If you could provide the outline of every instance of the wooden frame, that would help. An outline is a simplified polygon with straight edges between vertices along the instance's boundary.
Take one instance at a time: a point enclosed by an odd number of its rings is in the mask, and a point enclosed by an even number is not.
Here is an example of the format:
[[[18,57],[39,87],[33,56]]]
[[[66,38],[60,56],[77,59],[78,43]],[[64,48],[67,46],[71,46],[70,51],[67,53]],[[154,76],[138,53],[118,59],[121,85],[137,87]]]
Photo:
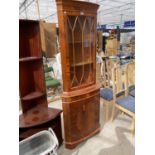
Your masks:
[[[62,100],[64,121],[65,139],[65,144],[67,148],[72,149],[81,142],[87,139],[95,134],[99,132],[100,128],[99,120],[100,100],[99,91],[100,85],[96,84],[96,76],[95,78],[96,70],[96,34],[97,10],[99,6],[95,4],[87,2],[74,1],[56,0],[57,5],[58,17],[60,39],[61,59],[62,66],[63,88]]]
[[[41,47],[40,34],[39,21],[29,20],[19,20],[19,86],[21,106],[22,110],[22,114],[19,115],[19,139],[22,140],[38,132],[43,130],[47,130],[49,127],[53,127],[52,128],[56,134],[59,141],[59,144],[62,144],[61,123],[61,119],[60,115],[62,111],[58,109],[50,108],[48,108],[46,91],[44,75],[44,71],[42,58]]]
[[[127,67],[127,81],[128,83],[127,84],[129,89],[129,87],[135,85],[135,60],[134,60],[128,64]]]
[[[129,64],[125,64],[127,65],[123,65],[121,66],[119,65],[113,68],[112,71],[112,78],[114,91],[113,95],[114,101],[112,112],[111,122],[112,121],[113,121],[115,114],[115,108],[119,109],[119,110],[128,115],[131,117],[132,117],[131,133],[132,135],[133,136],[135,128],[135,113],[132,112],[128,110],[117,104],[116,103],[116,94],[117,94],[121,91],[125,93],[125,96],[128,95],[128,73],[127,75],[128,70],[127,69]],[[124,66],[124,71],[123,69],[125,81],[122,81],[122,69]],[[118,72],[118,76],[117,74]],[[124,89],[123,87],[124,85]]]
[[[109,59],[107,58],[105,58],[101,64],[101,74],[103,82],[103,84],[102,84],[104,88],[102,89],[106,88],[110,88],[110,73],[109,68],[110,70],[109,65]],[[104,115],[105,113],[105,121],[106,123],[109,119],[109,113],[110,107],[113,103],[113,100],[109,101],[104,99],[101,97],[100,101],[104,106],[105,110]]]
[[[101,76],[103,81],[102,85],[103,83],[103,87],[110,87],[110,74],[111,76],[110,72],[110,68],[111,70],[110,66],[109,62],[110,64],[109,59],[110,58],[105,57],[102,61],[101,66]]]

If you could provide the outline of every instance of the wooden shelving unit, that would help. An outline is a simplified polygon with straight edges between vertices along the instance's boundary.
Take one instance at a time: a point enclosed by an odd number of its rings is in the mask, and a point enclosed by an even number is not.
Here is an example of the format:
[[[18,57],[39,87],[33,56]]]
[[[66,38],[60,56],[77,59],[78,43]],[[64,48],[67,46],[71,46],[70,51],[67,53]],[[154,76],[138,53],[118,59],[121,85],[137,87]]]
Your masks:
[[[25,62],[38,60],[42,60],[42,57],[27,57],[23,58],[21,58],[20,57],[19,62]]]
[[[92,61],[88,61],[86,62],[82,62],[74,64],[71,64],[71,67],[79,66],[88,65],[92,64],[94,62]]]
[[[61,59],[62,63],[63,89],[64,91],[62,95],[63,113],[64,114],[65,144],[67,148],[72,149],[81,142],[87,139],[95,134],[99,132],[100,128],[99,120],[100,100],[99,90],[100,86],[96,84],[96,18],[98,6],[97,4],[90,3],[88,2],[72,1],[56,0],[57,4],[58,16],[60,39]]]
[[[43,96],[47,93],[44,92],[44,93],[36,91],[34,92],[32,92],[21,98],[23,100],[32,100]]]
[[[61,121],[60,114],[62,111],[58,109],[48,108],[47,98],[46,91],[44,75],[44,71],[42,58],[40,38],[40,30],[39,21],[25,20],[20,20],[19,23],[19,87],[21,104],[22,112],[23,112],[19,117],[19,139],[21,140],[30,136],[33,134],[42,130],[46,130],[50,127],[52,127],[56,134],[58,138],[60,145],[62,142],[61,125]]]
[[[61,112],[60,110],[49,108],[47,108],[41,105],[37,105],[39,106],[36,106],[28,111],[22,115],[20,115],[19,120],[20,124],[20,128],[25,128],[34,127],[40,125],[41,125],[48,122],[53,119],[57,117]],[[25,122],[21,121],[23,120],[27,120]]]

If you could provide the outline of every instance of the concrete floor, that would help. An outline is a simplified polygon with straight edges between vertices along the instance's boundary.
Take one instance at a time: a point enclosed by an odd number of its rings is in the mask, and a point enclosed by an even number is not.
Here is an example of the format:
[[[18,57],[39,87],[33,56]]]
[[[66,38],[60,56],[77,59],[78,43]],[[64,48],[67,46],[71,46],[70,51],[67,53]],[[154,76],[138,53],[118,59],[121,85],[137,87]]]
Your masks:
[[[64,144],[60,146],[60,147],[57,152],[58,154],[59,155],[134,155],[135,153],[135,147],[134,139],[131,135],[130,132],[131,122],[131,118],[125,115],[119,114],[113,122],[110,122],[110,121],[106,123],[104,121],[104,109],[102,104],[101,103],[100,114],[100,119],[101,129],[100,133],[85,141],[78,145],[75,149],[71,150],[65,148]],[[49,104],[49,107],[57,108],[62,109],[62,104],[60,99]],[[62,133],[64,133],[63,124],[63,115],[62,118]]]

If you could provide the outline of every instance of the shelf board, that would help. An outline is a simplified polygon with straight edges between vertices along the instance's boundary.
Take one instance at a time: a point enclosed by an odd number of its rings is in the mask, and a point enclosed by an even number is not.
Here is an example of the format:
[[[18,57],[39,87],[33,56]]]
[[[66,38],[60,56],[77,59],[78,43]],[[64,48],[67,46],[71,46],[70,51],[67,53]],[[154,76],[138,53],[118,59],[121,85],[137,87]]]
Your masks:
[[[33,92],[32,92],[21,98],[23,100],[30,100],[41,97],[41,96],[45,95],[45,93],[37,91]]]
[[[19,62],[25,62],[38,60],[42,60],[42,57],[23,57],[25,58],[21,58],[20,57]]]
[[[72,90],[81,89],[89,86],[93,84],[94,82],[95,81],[91,81],[91,82],[83,84],[76,86],[71,87]]]
[[[49,108],[42,105],[37,105],[39,106],[36,106],[25,113],[24,113],[20,115],[19,116],[19,128],[23,129],[26,128],[34,127],[40,125],[41,125],[50,121],[56,118],[56,117],[63,111],[59,109]]]
[[[82,41],[84,42],[80,41],[68,42],[70,44],[74,44],[79,43],[83,44],[81,43],[92,43],[92,39],[91,41],[89,40],[87,41]]]
[[[86,65],[91,64],[94,62],[92,61],[88,61],[86,62],[82,62],[74,64],[71,64],[71,67],[78,66]]]

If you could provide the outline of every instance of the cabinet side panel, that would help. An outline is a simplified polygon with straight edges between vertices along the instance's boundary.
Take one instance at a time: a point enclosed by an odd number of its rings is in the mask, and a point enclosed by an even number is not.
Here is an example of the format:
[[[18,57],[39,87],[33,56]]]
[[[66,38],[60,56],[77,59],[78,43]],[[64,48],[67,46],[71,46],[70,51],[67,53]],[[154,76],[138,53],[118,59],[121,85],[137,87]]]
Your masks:
[[[69,82],[71,81],[68,81],[70,75],[69,68],[69,62],[67,61],[68,59],[68,55],[66,41],[67,39],[66,34],[67,36],[66,31],[66,16],[65,16],[63,11],[58,11],[59,28],[59,40],[60,44],[61,58],[62,70],[63,86],[64,91],[68,91],[69,87]]]
[[[34,80],[33,75],[32,68],[29,64],[25,63],[21,63],[19,66],[19,82],[20,96],[23,97],[31,92],[33,92],[35,90],[34,85]]]
[[[27,57],[35,56],[40,57],[42,56],[41,52],[40,35],[39,22],[21,21],[19,23],[19,56],[20,58]]]

